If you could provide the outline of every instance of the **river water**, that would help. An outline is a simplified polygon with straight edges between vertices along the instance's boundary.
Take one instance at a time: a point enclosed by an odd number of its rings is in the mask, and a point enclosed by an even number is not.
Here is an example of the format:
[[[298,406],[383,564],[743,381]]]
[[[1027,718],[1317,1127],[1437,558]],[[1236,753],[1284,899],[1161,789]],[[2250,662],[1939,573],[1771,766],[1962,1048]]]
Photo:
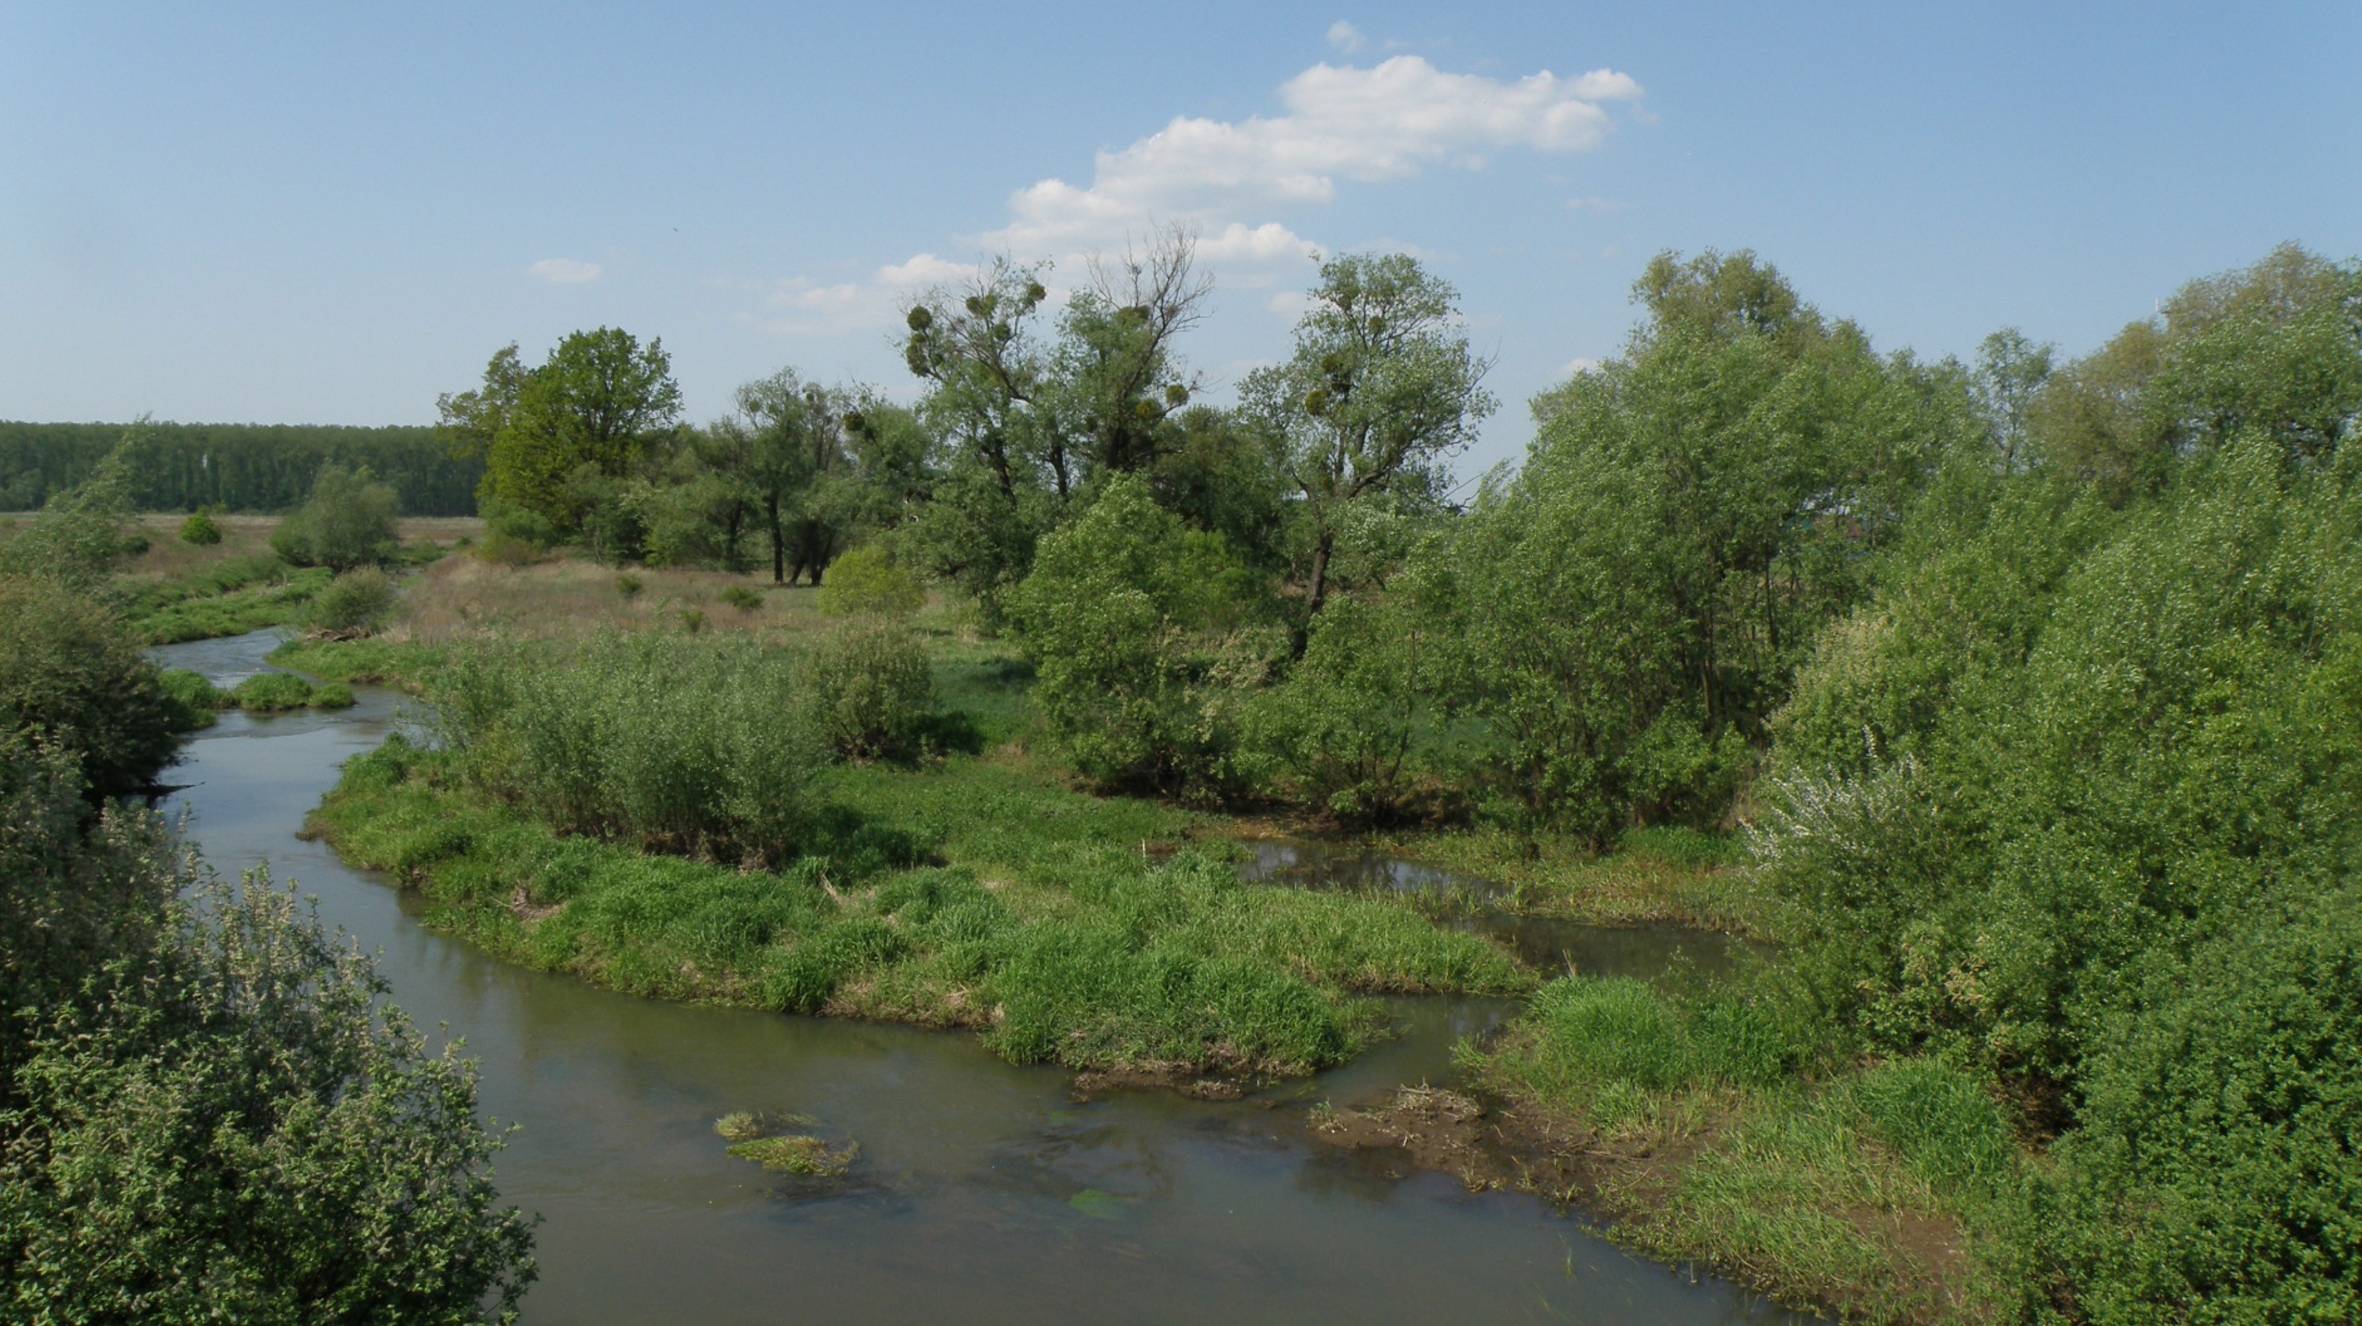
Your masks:
[[[1063,1072],[1006,1065],[961,1034],[651,1002],[506,965],[417,924],[408,895],[295,835],[346,759],[371,749],[404,718],[399,696],[358,687],[359,705],[339,713],[256,718],[233,712],[190,742],[167,813],[188,812],[190,838],[225,873],[263,864],[318,898],[322,915],[375,950],[398,1003],[425,1028],[443,1024],[481,1064],[483,1110],[520,1130],[497,1164],[503,1197],[544,1216],[526,1319],[533,1323],[1026,1322],[1567,1321],[1589,1323],[1756,1323],[1792,1318],[1730,1285],[1628,1256],[1540,1201],[1509,1193],[1469,1194],[1448,1176],[1402,1173],[1384,1157],[1342,1152],[1307,1139],[1303,1101],[1365,1101],[1402,1082],[1447,1081],[1449,1044],[1507,1016],[1502,1001],[1397,1000],[1405,1034],[1343,1069],[1248,1101],[1215,1104],[1149,1092],[1075,1101]],[[735,1110],[798,1111],[862,1145],[851,1181],[819,1190],[727,1157],[712,1120]],[[229,684],[260,669],[277,637],[268,633],[158,648],[156,658]]]

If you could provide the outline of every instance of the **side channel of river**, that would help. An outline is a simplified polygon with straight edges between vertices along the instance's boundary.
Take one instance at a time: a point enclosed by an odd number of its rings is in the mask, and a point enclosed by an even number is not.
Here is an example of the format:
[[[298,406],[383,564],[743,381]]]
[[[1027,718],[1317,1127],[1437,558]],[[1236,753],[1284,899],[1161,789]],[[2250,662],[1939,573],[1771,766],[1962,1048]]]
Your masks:
[[[1569,1321],[1591,1323],[1756,1323],[1791,1317],[1730,1285],[1628,1256],[1540,1202],[1514,1194],[1469,1194],[1447,1176],[1393,1174],[1382,1163],[1308,1142],[1301,1101],[1326,1097],[1348,1105],[1403,1081],[1447,1080],[1450,1042],[1505,1015],[1499,1002],[1401,1001],[1406,1034],[1346,1068],[1274,1098],[1222,1104],[1140,1093],[1077,1103],[1062,1072],[1005,1065],[962,1035],[651,1002],[508,966],[417,925],[405,893],[294,836],[345,760],[373,748],[403,717],[399,696],[362,688],[354,710],[260,719],[233,713],[188,744],[167,813],[187,812],[191,839],[225,873],[263,864],[318,898],[323,916],[375,950],[397,1001],[424,1027],[444,1024],[481,1063],[484,1110],[522,1129],[498,1163],[504,1197],[545,1216],[527,1319],[539,1323],[1214,1321]],[[850,1185],[818,1195],[727,1156],[711,1122],[726,1111],[763,1109],[808,1113],[863,1147]],[[156,649],[158,661],[229,683],[261,669],[277,637],[261,634]]]

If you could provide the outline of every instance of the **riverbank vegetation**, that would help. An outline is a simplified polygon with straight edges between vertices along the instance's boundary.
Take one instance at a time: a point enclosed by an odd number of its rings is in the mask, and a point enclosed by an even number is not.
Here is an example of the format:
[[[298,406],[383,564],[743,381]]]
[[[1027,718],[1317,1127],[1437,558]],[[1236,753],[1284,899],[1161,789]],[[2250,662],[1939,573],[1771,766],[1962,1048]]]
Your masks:
[[[1649,1160],[1604,1175],[1597,1196],[1645,1246],[1712,1261],[1778,1292],[1887,1319],[2129,1321],[2197,1302],[2226,1318],[2354,1316],[2357,1070],[2341,917],[2354,903],[2355,572],[2362,523],[2348,438],[2362,409],[2362,272],[2292,249],[2200,283],[2080,361],[2003,331],[1969,365],[1882,352],[1749,255],[1658,259],[1636,286],[1642,319],[1624,353],[1536,399],[1529,456],[1455,506],[1441,464],[1491,404],[1441,283],[1405,259],[1333,260],[1288,359],[1215,409],[1178,353],[1201,291],[1178,237],[1049,312],[1037,271],[1004,265],[908,310],[917,408],[782,378],[750,389],[713,451],[663,444],[549,464],[555,430],[516,413],[448,408],[447,429],[473,428],[510,511],[492,519],[534,550],[570,542],[606,560],[751,570],[756,546],[815,581],[848,545],[937,589],[919,639],[993,661],[1007,685],[990,747],[935,746],[940,775],[843,765],[799,788],[868,782],[913,798],[873,824],[929,823],[922,789],[1016,766],[1073,780],[1075,804],[1347,828],[1584,915],[1700,921],[1785,941],[1778,960],[1705,993],[1563,976],[1466,1064],[1482,1092],[1576,1147]],[[791,614],[702,612],[607,588],[598,616],[682,640],[804,635]],[[1089,871],[1223,916],[1218,860],[1142,861],[1110,852]],[[910,846],[970,875],[979,887],[1002,874],[923,833]],[[786,835],[759,855],[792,871],[819,839]],[[1021,898],[1047,861],[999,861]],[[602,592],[587,568],[529,573]],[[657,346],[598,343],[653,370]],[[1385,977],[1354,988],[1448,988]]]
[[[318,602],[343,571],[382,565],[396,568],[422,564],[481,533],[481,523],[470,518],[404,518],[397,513],[395,489],[365,474],[333,469],[326,476],[331,491],[309,498],[282,517],[205,512],[188,518],[138,513],[138,468],[151,460],[152,438],[136,429],[116,435],[116,457],[87,483],[61,493],[61,502],[85,505],[99,500],[110,568],[102,589],[145,643],[159,644],[240,634],[275,626],[338,629],[333,621],[321,620]],[[39,518],[0,516],[0,546],[22,533],[33,537],[16,555],[21,565],[35,564]],[[350,596],[339,606],[331,595],[332,611],[353,612]],[[375,619],[387,605],[380,601],[363,615]],[[188,538],[193,521],[207,534]]]
[[[2362,627],[2362,267],[2288,247],[2185,290],[2080,360],[2002,330],[1968,363],[1883,351],[1750,254],[1658,257],[1634,288],[1640,318],[1623,352],[1536,398],[1527,457],[1463,493],[1447,465],[1495,403],[1448,284],[1399,255],[1331,258],[1286,353],[1218,407],[1181,355],[1207,290],[1175,231],[1052,303],[1042,269],[1003,262],[904,310],[915,403],[781,373],[743,388],[728,419],[685,424],[663,346],[608,327],[566,338],[536,367],[509,346],[441,407],[443,440],[484,469],[482,542],[423,571],[368,639],[297,643],[276,659],[328,679],[398,681],[435,701],[441,739],[356,760],[314,822],[344,853],[419,887],[431,920],[513,959],[639,993],[969,1028],[1005,1057],[1176,1080],[1299,1073],[1342,1061],[1380,1030],[1371,993],[1532,993],[1523,1016],[1462,1055],[1475,1110],[1586,1169],[1585,1193],[1643,1247],[1709,1262],[1783,1297],[1892,1321],[2348,1320],[2362,1315],[2362,1058],[2355,939]],[[1231,839],[1273,827],[1341,834],[1505,885],[1509,906],[1624,922],[1673,919],[1780,941],[1777,956],[1723,980],[1653,985],[1534,970],[1396,900],[1243,885]]]
[[[104,492],[72,491],[0,548],[0,937],[0,1301],[9,1320],[510,1320],[533,1275],[531,1221],[499,1203],[488,1169],[501,1140],[477,1118],[474,1065],[430,1043],[390,1005],[366,955],[320,926],[292,893],[258,872],[235,884],[215,878],[154,813],[117,798],[153,785],[198,717],[184,695],[144,658],[102,580],[128,553],[119,510]]]

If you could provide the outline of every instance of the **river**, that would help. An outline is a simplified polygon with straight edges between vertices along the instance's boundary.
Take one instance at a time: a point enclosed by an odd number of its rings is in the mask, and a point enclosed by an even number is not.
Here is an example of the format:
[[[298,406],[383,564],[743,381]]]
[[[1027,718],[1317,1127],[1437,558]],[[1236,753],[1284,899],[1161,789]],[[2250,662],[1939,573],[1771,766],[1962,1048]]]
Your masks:
[[[1154,1092],[1076,1101],[1063,1072],[1002,1063],[963,1034],[661,1003],[503,964],[418,924],[408,895],[295,835],[346,759],[371,749],[402,719],[404,701],[387,691],[358,688],[355,709],[261,718],[233,712],[189,743],[166,812],[186,812],[191,839],[225,873],[264,863],[317,898],[323,917],[374,949],[397,1002],[425,1028],[442,1024],[482,1064],[482,1108],[519,1132],[497,1163],[503,1197],[545,1217],[537,1235],[541,1277],[525,1304],[530,1323],[1041,1322],[1561,1321],[1604,1324],[1786,1322],[1790,1315],[1728,1284],[1629,1256],[1546,1204],[1520,1194],[1467,1192],[1445,1175],[1402,1173],[1383,1156],[1341,1151],[1308,1140],[1303,1102],[1356,1103],[1401,1082],[1447,1081],[1449,1044],[1506,1016],[1502,1001],[1395,1000],[1407,1033],[1343,1069],[1244,1102],[1202,1102]],[[727,1156],[712,1121],[735,1110],[799,1111],[861,1144],[860,1162],[843,1187],[816,1190]],[[224,686],[261,669],[277,637],[269,632],[153,650],[164,665],[196,669]]]

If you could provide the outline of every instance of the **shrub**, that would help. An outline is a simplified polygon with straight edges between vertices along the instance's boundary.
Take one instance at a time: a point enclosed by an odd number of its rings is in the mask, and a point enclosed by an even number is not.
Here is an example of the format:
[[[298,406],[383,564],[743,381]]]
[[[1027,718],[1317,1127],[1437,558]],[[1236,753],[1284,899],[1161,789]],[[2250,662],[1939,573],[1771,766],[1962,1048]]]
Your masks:
[[[188,709],[167,690],[162,677],[112,611],[84,591],[47,578],[0,576],[0,732],[37,731],[78,753],[91,796],[110,797],[142,789],[174,758],[179,737],[195,725]]]
[[[807,661],[805,679],[812,716],[823,738],[840,754],[851,757],[904,756],[917,753],[934,707],[932,674],[923,647],[906,627],[883,621],[848,624],[816,646]]]
[[[848,551],[830,564],[816,601],[822,613],[839,617],[870,615],[906,618],[916,613],[925,601],[925,590],[911,573],[894,562],[882,546],[873,542]]]
[[[1417,780],[1412,750],[1423,726],[1434,722],[1425,698],[1431,649],[1425,624],[1402,602],[1375,604],[1343,599],[1333,601],[1316,621],[1306,652],[1282,684],[1259,696],[1247,709],[1251,744],[1272,759],[1289,798],[1348,823],[1397,822],[1412,813]]]
[[[2362,1321],[2362,1172],[2354,1148],[2362,1117],[2362,933],[2349,882],[2282,905],[2259,907],[2240,927],[2200,946],[2191,960],[2147,963],[2124,1010],[2107,1020],[2087,1067],[2081,1126],[2058,1147],[2062,1161],[2045,1228],[2045,1253],[2054,1270],[2075,1283],[2085,1320],[2108,1324],[2157,1321],[2201,1303],[2214,1321]]]
[[[631,572],[618,573],[615,582],[615,587],[619,595],[627,600],[635,598],[645,589],[643,578]]]
[[[308,502],[279,526],[272,539],[273,546],[287,561],[300,566],[324,566],[340,572],[393,559],[398,550],[396,524],[398,501],[391,485],[375,481],[368,468],[349,469],[331,462],[320,470]]]
[[[1143,482],[1119,475],[1081,518],[1041,540],[1032,574],[1010,595],[1010,611],[1025,651],[1038,665],[1034,701],[1081,774],[1102,786],[1205,793],[1221,791],[1230,781],[1235,699],[1267,663],[1252,627],[1262,608],[1251,581],[1216,536],[1190,530],[1156,504]]]
[[[17,1010],[51,1010],[71,1006],[104,965],[144,954],[161,937],[156,920],[189,880],[161,819],[135,811],[111,811],[92,822],[81,754],[41,737],[0,729],[0,880],[0,968],[7,976],[7,1000]],[[0,1019],[0,1111],[11,1102],[17,1072],[37,1035],[38,1021],[14,1013]],[[0,1214],[0,1247],[9,1243],[6,1214]],[[0,1145],[0,1169],[5,1169],[8,1148]]]
[[[803,835],[810,815],[807,784],[826,758],[808,718],[791,656],[738,643],[694,643],[658,636],[601,636],[578,645],[544,650],[488,645],[457,654],[435,688],[448,739],[471,778],[567,832],[619,839],[655,849],[752,861],[785,861]]]
[[[496,565],[514,567],[532,565],[543,558],[545,550],[528,541],[497,531],[489,531],[481,543],[474,548],[474,555],[481,560]]]
[[[393,580],[380,570],[369,568],[339,574],[314,600],[310,620],[312,630],[343,636],[364,636],[373,634],[383,626],[396,599]]]
[[[739,538],[749,510],[744,489],[720,473],[692,471],[678,481],[646,490],[641,502],[646,514],[645,552],[650,564],[673,566],[711,566],[734,570],[742,566]]]
[[[702,609],[692,606],[681,609],[678,614],[678,619],[684,633],[690,635],[700,634],[707,624],[707,618]]]
[[[559,540],[558,530],[547,517],[532,509],[488,499],[481,506],[486,528],[484,538],[474,547],[474,555],[488,563],[511,567],[529,565],[541,560]]]
[[[236,701],[202,674],[186,669],[173,669],[162,672],[159,679],[165,692],[179,708],[181,725],[186,731],[211,727],[217,720],[215,711],[236,706]]]
[[[565,484],[564,504],[574,517],[572,524],[580,544],[595,558],[613,565],[639,561],[651,556],[653,535],[646,484],[607,476],[596,465],[579,466]]]
[[[113,953],[86,1002],[41,1010],[37,1049],[13,1080],[7,1146],[0,1150],[0,1289],[18,1320],[506,1321],[533,1277],[531,1219],[499,1204],[488,1171],[501,1140],[478,1119],[475,1067],[446,1048],[438,1052],[383,996],[385,987],[358,946],[325,933],[291,894],[258,875],[241,887],[204,882],[186,902],[165,891],[176,854],[159,849],[146,863],[160,943],[149,953]]]
[[[254,675],[243,680],[230,692],[240,708],[253,713],[272,713],[304,708],[312,702],[312,686],[302,678],[289,673],[269,672]]]
[[[1947,693],[1910,755],[1831,775],[1779,765],[1761,847],[1767,882],[1800,906],[1799,964],[1839,1022],[1892,1050],[1949,1045],[2043,1093],[2064,1091],[2138,963],[2185,947],[2253,905],[2362,853],[2362,828],[2338,808],[2362,792],[2362,713],[2344,699],[2362,680],[2362,564],[2346,553],[2362,502],[2341,474],[2284,475],[2277,448],[2253,444],[2190,466],[2173,493],[2113,525],[2008,636],[2023,646],[1978,648],[1933,671],[1909,662],[1928,655],[1906,640],[1881,652],[1904,663],[1901,680],[1851,688],[1876,714],[1927,710],[1914,685]],[[1891,613],[1917,630],[1958,631],[1941,609]],[[2025,618],[2025,605],[2002,601],[2005,622]],[[1799,693],[1832,693],[1816,679]]]
[[[536,553],[547,551],[559,542],[560,534],[556,527],[545,515],[531,508],[488,499],[482,509],[488,539],[494,536],[525,545]]]
[[[1791,966],[1830,1023],[1856,1043],[1975,1070],[2061,1137],[2037,1184],[2036,1273],[2081,1321],[2354,1319],[2362,1309],[2362,1177],[2351,1142],[2362,1121],[2362,985],[2352,865],[2362,854],[2362,563],[2351,551],[2362,517],[2362,476],[2350,462],[2292,468],[2280,439],[2249,437],[2169,468],[2165,490],[2116,513],[2045,522],[2003,511],[1944,558],[1896,580],[1842,640],[1826,641],[1799,686],[1757,846],[1763,879],[1795,908]],[[1974,1085],[1932,1083],[1900,1104],[1867,1080],[1856,1099],[1881,1134],[1920,1135],[1929,1173],[1973,1187],[1992,1164]]]
[[[201,509],[186,518],[180,527],[179,538],[186,543],[199,546],[209,546],[219,544],[223,537],[222,532],[206,511]]]
[[[730,585],[721,592],[720,597],[724,603],[744,613],[751,613],[762,606],[763,598],[760,592],[747,585]]]
[[[87,481],[53,493],[36,518],[19,526],[0,541],[0,576],[22,575],[85,582],[101,577],[125,557],[145,551],[148,544],[135,528],[136,468],[144,432],[135,428],[104,458]]]

